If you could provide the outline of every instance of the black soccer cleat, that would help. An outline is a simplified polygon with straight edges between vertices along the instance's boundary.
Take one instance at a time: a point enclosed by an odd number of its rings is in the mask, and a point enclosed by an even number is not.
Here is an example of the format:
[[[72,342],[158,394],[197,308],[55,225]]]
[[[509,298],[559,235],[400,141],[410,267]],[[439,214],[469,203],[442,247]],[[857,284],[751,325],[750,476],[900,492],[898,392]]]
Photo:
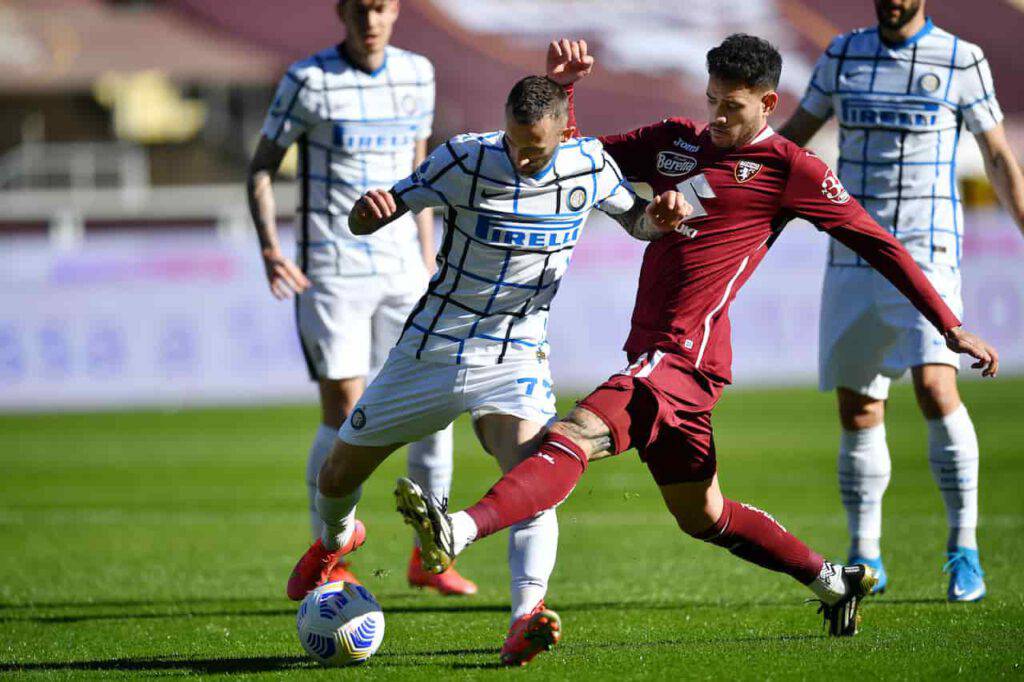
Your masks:
[[[846,588],[846,593],[835,603],[831,605],[822,602],[817,612],[822,614],[824,623],[828,631],[828,636],[839,637],[848,637],[857,634],[860,622],[859,607],[860,601],[869,594],[878,582],[878,576],[875,570],[863,564],[858,564],[850,566],[843,566],[841,575]]]
[[[406,523],[414,529],[420,541],[422,567],[431,573],[440,574],[450,567],[455,557],[451,519],[447,512],[447,500],[438,501],[431,495],[427,494],[413,481],[404,477],[397,479],[395,492],[397,509],[402,515]]]

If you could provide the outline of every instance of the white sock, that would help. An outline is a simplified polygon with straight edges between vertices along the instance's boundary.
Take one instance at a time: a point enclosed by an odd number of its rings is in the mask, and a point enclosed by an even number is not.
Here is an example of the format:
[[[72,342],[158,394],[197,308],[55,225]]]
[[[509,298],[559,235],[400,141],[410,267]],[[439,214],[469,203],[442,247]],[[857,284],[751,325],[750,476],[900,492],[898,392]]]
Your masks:
[[[830,605],[834,604],[846,593],[846,587],[842,577],[842,567],[825,561],[818,577],[808,585],[812,592],[822,601]]]
[[[327,549],[333,551],[345,544],[351,536],[354,529],[354,525],[356,505],[361,496],[362,489],[361,485],[356,491],[347,496],[339,498],[325,496],[318,491],[316,497],[316,506],[324,526],[321,536],[322,542]]]
[[[305,477],[308,496],[308,506],[310,519],[311,537],[315,539],[322,534],[323,524],[316,506],[317,480],[320,469],[332,450],[334,442],[337,437],[338,430],[324,424],[320,424],[308,454]]]
[[[438,499],[449,498],[452,478],[453,431],[451,424],[445,429],[434,433],[427,437],[409,445],[407,470],[409,478],[419,485],[423,490]],[[418,546],[418,536],[414,533],[414,543]]]
[[[476,539],[478,529],[473,519],[464,511],[455,512],[451,517],[453,537],[454,554],[457,555]]]
[[[943,418],[927,420],[929,461],[933,476],[940,489],[946,507],[949,529],[947,548],[951,551],[957,547],[977,548],[976,530],[978,517],[979,448],[975,430],[965,405],[961,406]]]
[[[555,564],[558,540],[558,527],[555,509],[549,509],[532,518],[514,525],[510,529],[508,551],[508,557],[511,576],[511,622],[533,610],[545,596],[549,579]]]
[[[890,480],[891,464],[884,423],[875,427],[853,431],[842,430],[838,460],[838,474],[841,497],[847,516],[848,528],[851,540],[850,554],[869,559],[879,558],[882,517],[882,498]]]

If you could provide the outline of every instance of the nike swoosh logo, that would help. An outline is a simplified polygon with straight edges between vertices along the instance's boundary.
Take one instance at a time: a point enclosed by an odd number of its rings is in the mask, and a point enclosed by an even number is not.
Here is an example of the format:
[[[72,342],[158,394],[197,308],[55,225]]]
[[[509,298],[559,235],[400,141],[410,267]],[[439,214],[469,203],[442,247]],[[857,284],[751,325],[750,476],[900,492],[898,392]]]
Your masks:
[[[482,197],[486,199],[492,198],[503,197],[512,197],[514,194],[514,190],[502,190],[491,192],[485,189],[480,192]]]
[[[965,590],[960,587],[959,585],[955,585],[953,589],[953,594],[955,597],[959,597],[965,594]]]

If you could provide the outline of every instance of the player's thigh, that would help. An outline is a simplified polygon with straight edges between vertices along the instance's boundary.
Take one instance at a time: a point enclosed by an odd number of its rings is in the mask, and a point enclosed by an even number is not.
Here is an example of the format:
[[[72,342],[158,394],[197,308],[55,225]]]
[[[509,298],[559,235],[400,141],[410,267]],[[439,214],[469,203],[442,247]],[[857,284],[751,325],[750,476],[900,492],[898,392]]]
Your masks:
[[[318,383],[320,399],[322,424],[338,429],[354,408],[366,385],[366,379],[360,376],[344,379],[319,379]]]
[[[899,329],[888,325],[879,315],[878,276],[871,268],[831,266],[827,268],[824,282],[819,327],[819,388],[825,392],[843,387],[879,400],[887,397],[890,380],[882,374],[885,357],[899,337]]]
[[[313,279],[311,287],[297,296],[296,319],[302,348],[313,378],[338,380],[366,376],[370,368],[370,352],[371,320],[376,304],[377,293],[372,289],[370,278],[329,277]]]
[[[658,419],[658,401],[649,388],[637,381],[636,374],[646,374],[651,368],[653,355],[645,354],[609,378],[579,402],[567,420],[573,428],[589,436],[591,447],[588,457],[592,460],[619,454],[633,447],[640,448],[647,444]],[[602,442],[606,433],[607,440]]]
[[[448,426],[462,410],[462,397],[459,385],[460,369],[457,365],[420,361],[393,348],[380,371],[363,393],[355,408],[341,427],[340,438],[348,443],[365,446],[380,446],[402,444],[416,441]]]
[[[710,411],[692,412],[671,406],[662,406],[665,412],[649,442],[639,447],[638,452],[659,487],[681,484],[696,484],[713,479],[717,472],[717,455]]]
[[[484,449],[495,457],[503,473],[508,471],[526,458],[536,452],[547,426],[541,423],[525,420],[515,416],[505,414],[492,413],[483,415],[474,421],[474,429]]]
[[[464,387],[466,406],[475,423],[489,415],[503,415],[513,417],[525,422],[546,426],[556,418],[554,386],[547,360],[507,362],[499,365],[473,366],[466,367]]]

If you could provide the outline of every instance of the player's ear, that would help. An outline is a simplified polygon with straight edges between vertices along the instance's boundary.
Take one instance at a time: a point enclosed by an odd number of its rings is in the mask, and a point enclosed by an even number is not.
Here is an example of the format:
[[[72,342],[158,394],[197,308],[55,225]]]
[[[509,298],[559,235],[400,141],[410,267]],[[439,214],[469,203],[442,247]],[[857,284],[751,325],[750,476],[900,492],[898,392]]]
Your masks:
[[[770,115],[778,105],[779,101],[779,94],[774,90],[770,90],[762,96],[761,100],[764,111],[766,115]]]

